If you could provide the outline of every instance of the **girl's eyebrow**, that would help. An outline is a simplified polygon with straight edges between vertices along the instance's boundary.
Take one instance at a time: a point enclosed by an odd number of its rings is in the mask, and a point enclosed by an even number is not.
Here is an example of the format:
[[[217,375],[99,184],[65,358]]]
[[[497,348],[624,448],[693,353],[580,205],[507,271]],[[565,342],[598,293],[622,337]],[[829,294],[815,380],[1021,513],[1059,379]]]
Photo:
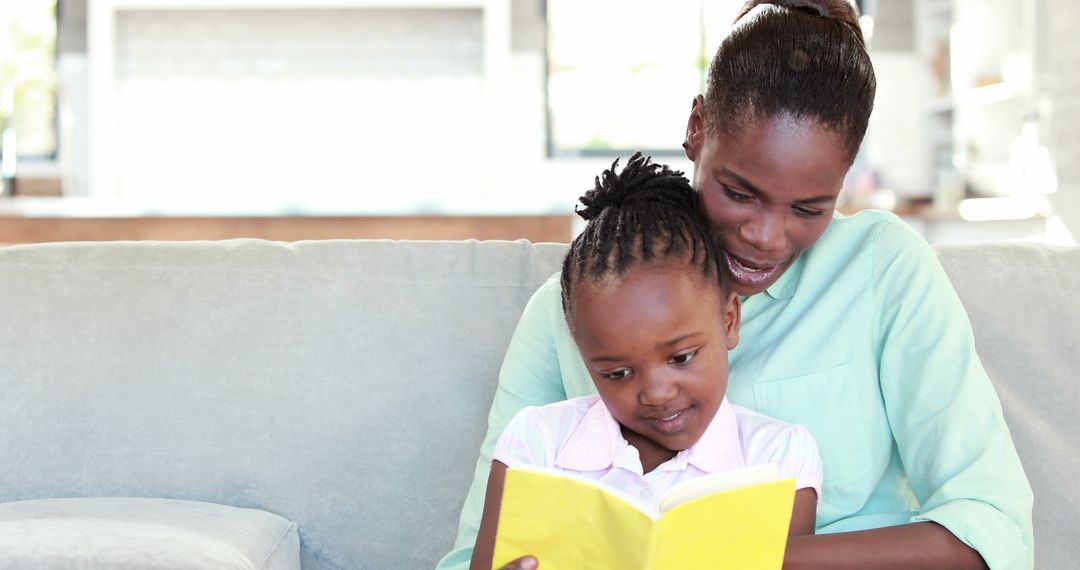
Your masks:
[[[720,170],[721,173],[731,177],[742,187],[747,191],[759,197],[765,196],[765,193],[743,177],[723,166]],[[830,194],[827,194],[793,201],[796,204],[807,204],[823,202],[834,202],[837,196]]]
[[[685,334],[666,341],[662,341],[658,343],[658,346],[663,347],[669,347],[675,345],[688,339],[692,337],[697,336],[702,333],[696,332],[692,332]]]
[[[692,337],[698,336],[702,334],[701,332],[692,332],[667,340],[658,342],[657,346],[662,348],[672,346],[684,341]],[[621,356],[607,355],[603,355],[589,359],[589,362],[595,363],[604,362],[617,362],[625,360],[627,359]]]
[[[625,357],[619,356],[611,356],[605,355],[603,356],[598,356],[590,359],[589,362],[595,363],[604,362],[617,362],[625,360]]]

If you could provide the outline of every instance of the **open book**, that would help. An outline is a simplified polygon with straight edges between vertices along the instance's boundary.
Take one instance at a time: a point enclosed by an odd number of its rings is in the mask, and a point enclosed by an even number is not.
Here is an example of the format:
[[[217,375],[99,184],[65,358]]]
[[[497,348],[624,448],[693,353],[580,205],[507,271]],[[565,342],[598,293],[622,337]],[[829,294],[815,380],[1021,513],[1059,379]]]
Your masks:
[[[795,493],[795,479],[779,479],[775,466],[767,465],[717,473],[683,482],[669,489],[658,501],[659,508],[649,507],[599,483],[548,469],[518,467],[507,470],[498,524],[493,568],[499,568],[522,555],[531,554],[538,557],[544,570],[619,569],[672,569],[683,570],[725,568],[747,570],[781,569]]]

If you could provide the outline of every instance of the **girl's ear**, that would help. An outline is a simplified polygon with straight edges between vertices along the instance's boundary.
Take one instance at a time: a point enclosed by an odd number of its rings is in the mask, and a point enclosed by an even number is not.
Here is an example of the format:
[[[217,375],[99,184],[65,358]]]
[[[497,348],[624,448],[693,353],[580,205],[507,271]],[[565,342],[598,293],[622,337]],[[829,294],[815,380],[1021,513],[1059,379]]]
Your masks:
[[[739,334],[741,322],[741,303],[738,296],[735,292],[731,292],[726,295],[724,306],[724,320],[728,351],[734,349],[737,345],[739,341]]]
[[[691,113],[689,117],[683,147],[688,160],[695,161],[705,135],[704,130],[704,108],[703,110],[704,98],[700,94],[693,100]]]

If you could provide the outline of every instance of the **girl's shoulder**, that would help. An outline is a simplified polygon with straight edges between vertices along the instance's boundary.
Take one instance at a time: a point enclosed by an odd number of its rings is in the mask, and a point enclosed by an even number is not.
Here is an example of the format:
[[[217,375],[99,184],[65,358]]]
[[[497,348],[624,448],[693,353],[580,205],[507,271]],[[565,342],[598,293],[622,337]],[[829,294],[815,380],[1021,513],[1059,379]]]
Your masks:
[[[557,433],[570,431],[580,423],[599,400],[599,396],[593,395],[573,398],[540,406],[528,406],[519,411],[512,422],[521,428],[528,430],[541,429]]]
[[[817,446],[812,434],[804,426],[791,423],[759,413],[748,408],[732,404],[732,408],[735,414],[741,440],[748,465],[753,465],[773,462],[781,456],[792,454],[803,456],[807,454],[818,455]]]
[[[770,464],[776,465],[782,477],[795,477],[797,489],[813,488],[820,498],[823,474],[820,454],[815,440],[809,431],[803,426],[786,422],[733,404],[740,435],[746,466]]]

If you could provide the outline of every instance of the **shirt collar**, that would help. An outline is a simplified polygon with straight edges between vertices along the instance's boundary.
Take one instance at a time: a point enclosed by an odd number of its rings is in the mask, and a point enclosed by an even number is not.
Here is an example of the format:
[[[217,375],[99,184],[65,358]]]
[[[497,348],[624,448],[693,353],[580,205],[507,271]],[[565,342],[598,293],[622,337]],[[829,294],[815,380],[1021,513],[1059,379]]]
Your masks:
[[[578,471],[598,471],[610,468],[620,450],[628,444],[621,434],[621,427],[597,395],[595,399],[556,455],[554,463],[556,468]]]
[[[621,427],[599,397],[594,401],[556,455],[554,464],[557,468],[583,472],[611,469],[628,445],[621,432]],[[745,459],[742,453],[741,442],[734,410],[725,397],[714,418],[700,439],[690,448],[679,453],[676,457],[708,473],[745,466]]]
[[[766,289],[766,293],[771,297],[778,300],[791,298],[795,293],[803,271],[806,261],[807,254],[811,252],[809,248],[798,256],[789,268],[779,277],[775,283]],[[834,210],[832,220],[847,218],[842,213]],[[819,241],[827,236],[823,234],[819,239]],[[826,233],[830,229],[827,226]]]
[[[742,467],[746,465],[742,451],[741,440],[734,410],[729,402],[724,398],[713,420],[707,428],[702,436],[693,446],[681,453],[685,454],[686,462],[706,472],[710,473]]]
[[[766,289],[766,293],[771,297],[775,299],[787,299],[792,297],[795,293],[802,274],[803,269],[807,252],[802,252],[791,265],[771,286]]]

